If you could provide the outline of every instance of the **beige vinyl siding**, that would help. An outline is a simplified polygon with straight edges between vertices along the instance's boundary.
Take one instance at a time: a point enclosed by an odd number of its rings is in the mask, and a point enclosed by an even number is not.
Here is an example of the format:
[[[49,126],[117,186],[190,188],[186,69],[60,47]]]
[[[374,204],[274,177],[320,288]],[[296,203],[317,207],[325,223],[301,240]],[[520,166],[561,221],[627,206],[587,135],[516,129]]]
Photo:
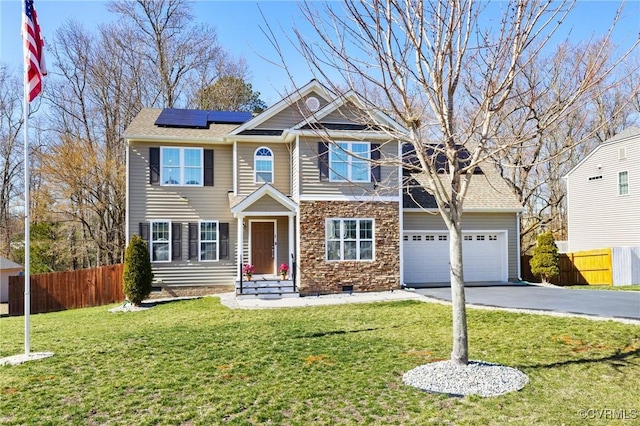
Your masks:
[[[468,212],[463,214],[462,223],[463,231],[477,231],[506,230],[508,238],[508,274],[511,281],[519,278],[518,263],[519,256],[518,245],[517,215],[514,213],[472,213]],[[439,214],[433,214],[422,212],[404,212],[403,219],[404,231],[447,231],[446,225]]]
[[[350,103],[345,106],[333,111],[320,119],[319,121],[323,123],[339,123],[360,124],[372,121],[360,112],[358,113],[359,110],[353,105]]]
[[[240,142],[237,144],[238,182],[237,194],[241,196],[245,196],[250,194],[259,188],[262,184],[255,184],[254,165],[254,156],[256,149],[263,146],[269,148],[273,154],[274,181],[272,185],[286,195],[290,195],[290,153],[288,144],[262,143],[256,143]]]
[[[205,149],[214,149],[214,187],[173,187],[153,186],[149,184],[149,148],[167,146],[194,146],[186,144],[172,143],[132,143],[130,147],[129,184],[129,235],[139,234],[139,223],[154,220],[166,220],[182,223],[182,236],[181,243],[182,259],[165,263],[153,263],[153,270],[158,285],[233,285],[236,272],[235,264],[236,258],[235,254],[237,221],[232,217],[229,207],[228,192],[232,187],[232,147],[228,145],[203,145]],[[196,223],[200,220],[212,220],[229,223],[229,259],[215,262],[202,262],[188,259],[188,223],[192,222]]]
[[[298,156],[299,152],[296,142],[291,146],[291,151],[290,164],[292,165],[291,182],[291,194],[294,201],[299,202],[300,180],[300,175],[299,171],[300,167],[300,161]]]
[[[622,246],[640,246],[640,166],[640,136],[615,143],[605,143],[570,174],[567,180],[568,224],[569,251],[577,251]],[[622,171],[628,171],[629,195],[618,195],[618,173]],[[622,147],[626,148],[626,157],[619,160],[619,151]]]
[[[300,100],[290,105],[274,116],[262,123],[256,126],[256,129],[286,129],[294,126],[303,121],[304,117],[303,112],[307,115],[311,115],[305,104],[305,101],[308,97],[313,96],[319,100],[320,104],[320,109],[324,108],[328,103],[328,101],[316,93],[311,93]]]
[[[375,195],[384,196],[398,196],[398,165],[381,165],[381,181],[375,189],[373,182],[356,182],[358,183],[321,181],[318,163],[318,146],[319,138],[300,138],[300,177],[301,197],[308,197],[318,196],[322,197],[333,196],[339,197],[354,196],[358,197]],[[397,142],[393,141],[381,144],[381,159],[388,158],[397,158]]]
[[[282,204],[270,196],[266,195],[260,199],[255,202],[243,211],[247,213],[254,212],[280,212],[284,210],[288,211]]]
[[[249,248],[250,230],[249,221],[276,221],[277,254],[276,265],[276,272],[279,265],[283,263],[289,263],[290,251],[288,241],[288,222],[289,218],[286,216],[267,216],[261,217],[249,217],[245,218],[245,231],[243,236],[244,240],[243,248],[243,255],[244,263],[248,263],[250,258]]]

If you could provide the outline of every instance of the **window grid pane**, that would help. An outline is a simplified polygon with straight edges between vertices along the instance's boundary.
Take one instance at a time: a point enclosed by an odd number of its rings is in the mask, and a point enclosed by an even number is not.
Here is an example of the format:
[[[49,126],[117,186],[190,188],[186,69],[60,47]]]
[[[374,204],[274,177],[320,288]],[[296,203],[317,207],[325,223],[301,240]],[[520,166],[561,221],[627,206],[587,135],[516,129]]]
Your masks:
[[[187,148],[175,148],[161,147],[162,169],[161,168],[162,181],[162,185],[183,185],[187,186],[192,185],[200,186],[203,182],[203,157],[201,149]]]
[[[151,228],[151,261],[169,261],[170,257],[169,253],[170,247],[170,226],[169,222],[153,222]]]
[[[218,257],[217,252],[218,244],[217,240],[218,236],[218,223],[213,221],[211,222],[200,222],[200,261],[217,261]]]
[[[332,219],[326,221],[326,234],[327,260],[373,260],[373,220],[369,219]]]

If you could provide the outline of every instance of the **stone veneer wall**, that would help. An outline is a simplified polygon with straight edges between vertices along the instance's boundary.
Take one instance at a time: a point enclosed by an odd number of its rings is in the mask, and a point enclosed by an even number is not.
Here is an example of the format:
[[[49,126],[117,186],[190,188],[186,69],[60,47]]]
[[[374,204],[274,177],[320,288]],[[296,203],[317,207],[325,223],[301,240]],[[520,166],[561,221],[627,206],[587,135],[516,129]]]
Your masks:
[[[353,286],[353,291],[385,291],[399,287],[400,274],[399,233],[399,206],[397,202],[388,203],[376,202],[365,203],[359,202],[316,201],[308,202],[302,201],[300,205],[300,234],[299,285],[301,295],[337,293],[342,292],[344,286]],[[325,222],[326,218],[374,218],[374,261],[326,261],[325,246]]]

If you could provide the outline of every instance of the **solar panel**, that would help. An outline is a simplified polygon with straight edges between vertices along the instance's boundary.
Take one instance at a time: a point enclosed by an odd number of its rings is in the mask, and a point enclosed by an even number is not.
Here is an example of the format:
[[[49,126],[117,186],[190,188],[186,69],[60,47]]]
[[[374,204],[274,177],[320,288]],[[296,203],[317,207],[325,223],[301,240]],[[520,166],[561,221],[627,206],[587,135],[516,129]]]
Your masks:
[[[155,125],[162,127],[200,128],[204,129],[208,128],[207,111],[187,109],[180,109],[164,108],[156,120]]]
[[[249,112],[227,111],[210,111],[190,109],[182,109],[164,108],[154,123],[158,127],[196,128],[200,128],[204,129],[208,128],[210,123],[227,124],[241,124],[247,121],[254,116]]]
[[[234,111],[208,111],[208,121],[210,122],[222,124],[241,124],[247,121],[253,117],[252,113],[248,112]]]

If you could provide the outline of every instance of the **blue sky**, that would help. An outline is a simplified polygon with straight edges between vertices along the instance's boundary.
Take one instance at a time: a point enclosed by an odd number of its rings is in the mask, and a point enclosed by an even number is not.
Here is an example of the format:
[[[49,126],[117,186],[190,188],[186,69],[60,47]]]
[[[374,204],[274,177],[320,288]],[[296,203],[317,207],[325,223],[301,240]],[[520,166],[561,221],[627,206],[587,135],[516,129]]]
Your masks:
[[[264,24],[259,10],[259,6],[274,29],[282,40],[282,46],[286,48],[285,55],[298,85],[303,85],[313,77],[302,60],[285,38],[287,34],[292,36],[292,25],[303,25],[297,1],[229,1],[201,0],[195,2],[194,11],[198,21],[209,23],[216,28],[219,42],[235,57],[244,57],[248,64],[254,89],[260,91],[263,99],[270,105],[278,101],[285,90],[291,86],[285,71],[263,59],[276,53],[260,29]],[[89,29],[114,17],[105,10],[105,1],[91,0],[34,0],[45,42],[52,40],[55,32],[67,18],[76,18]],[[581,0],[577,5],[564,31],[570,30],[573,40],[587,39],[594,35],[603,34],[608,27],[620,2],[616,0]],[[0,0],[0,62],[22,69],[22,48],[20,36],[21,14],[21,0]],[[630,0],[621,24],[616,31],[616,40],[627,45],[637,39],[640,32],[640,0]]]

